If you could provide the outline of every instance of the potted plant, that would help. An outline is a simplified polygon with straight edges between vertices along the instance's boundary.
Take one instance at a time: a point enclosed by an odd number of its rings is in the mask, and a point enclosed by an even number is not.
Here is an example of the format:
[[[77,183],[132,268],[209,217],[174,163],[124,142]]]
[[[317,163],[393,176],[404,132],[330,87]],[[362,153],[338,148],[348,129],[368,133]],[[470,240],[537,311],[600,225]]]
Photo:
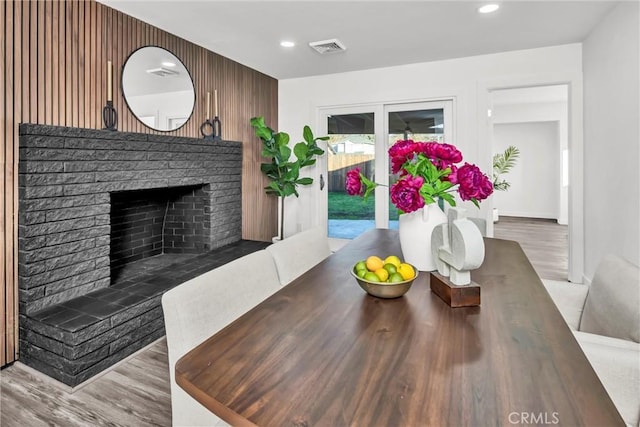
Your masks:
[[[505,180],[500,178],[500,176],[508,173],[515,165],[520,153],[518,148],[514,146],[508,146],[503,153],[496,153],[493,157],[493,188],[497,191],[507,191],[511,184]],[[493,208],[493,221],[497,222],[499,218],[498,208]]]
[[[300,177],[300,170],[305,167],[310,166],[316,163],[315,156],[321,155],[325,152],[317,145],[317,141],[328,140],[328,137],[314,137],[309,126],[304,126],[303,133],[304,142],[299,142],[294,145],[292,150],[289,146],[290,136],[284,132],[276,132],[266,125],[263,116],[250,119],[251,126],[255,129],[255,133],[263,142],[262,156],[271,158],[270,162],[261,163],[261,170],[271,181],[265,189],[267,194],[274,194],[279,197],[280,207],[279,230],[278,239],[284,239],[284,198],[293,195],[300,197],[296,187],[300,185],[309,185],[313,183],[313,179],[309,177]]]

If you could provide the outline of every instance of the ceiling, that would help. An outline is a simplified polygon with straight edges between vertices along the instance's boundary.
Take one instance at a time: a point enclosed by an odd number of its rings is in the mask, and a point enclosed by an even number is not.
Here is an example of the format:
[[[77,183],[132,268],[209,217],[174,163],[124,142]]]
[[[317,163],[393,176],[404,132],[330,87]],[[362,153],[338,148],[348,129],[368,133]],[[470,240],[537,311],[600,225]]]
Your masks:
[[[277,79],[285,79],[360,70],[580,42],[618,2],[607,1],[531,1],[501,0],[501,8],[497,12],[485,15],[477,13],[477,8],[486,2],[458,0],[440,1],[350,1],[328,0],[323,1],[291,0],[287,1],[149,0],[97,0],[102,3]],[[308,46],[309,42],[338,38],[347,47],[346,51],[321,55]],[[291,48],[281,47],[279,42],[286,39],[297,43]]]

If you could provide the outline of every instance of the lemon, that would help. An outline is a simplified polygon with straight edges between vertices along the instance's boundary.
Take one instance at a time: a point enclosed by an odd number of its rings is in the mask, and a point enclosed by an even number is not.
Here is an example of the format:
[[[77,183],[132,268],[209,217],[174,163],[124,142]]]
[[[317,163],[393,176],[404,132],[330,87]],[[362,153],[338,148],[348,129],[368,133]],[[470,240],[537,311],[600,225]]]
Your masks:
[[[415,276],[415,272],[412,266],[406,263],[401,263],[398,269],[399,274],[400,273],[404,280],[409,280],[414,278]]]
[[[371,272],[375,272],[375,271],[380,269],[383,268],[384,263],[383,263],[382,259],[377,256],[369,256],[366,261],[366,265],[367,269]]]
[[[362,278],[370,282],[380,282],[380,280],[378,276],[373,272],[367,272]]]
[[[385,282],[388,278],[389,277],[389,273],[386,269],[382,268],[381,268],[373,272],[375,273],[380,280],[381,282]]]
[[[397,272],[397,267],[393,264],[389,263],[385,263],[383,267],[389,274],[392,274]]]
[[[384,264],[393,264],[396,268],[400,267],[401,263],[401,261],[398,256],[392,255],[391,255],[384,259]]]

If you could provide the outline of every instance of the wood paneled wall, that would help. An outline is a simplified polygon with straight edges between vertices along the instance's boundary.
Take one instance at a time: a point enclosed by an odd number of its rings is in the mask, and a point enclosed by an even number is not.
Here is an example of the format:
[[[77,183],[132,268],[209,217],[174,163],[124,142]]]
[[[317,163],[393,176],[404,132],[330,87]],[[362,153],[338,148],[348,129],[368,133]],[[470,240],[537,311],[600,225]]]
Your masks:
[[[17,288],[18,132],[20,122],[102,129],[101,111],[106,99],[106,66],[108,59],[114,63],[114,105],[119,115],[118,130],[158,134],[143,125],[130,113],[121,92],[120,83],[122,66],[130,53],[141,46],[154,45],[166,48],[182,60],[191,73],[196,89],[196,103],[194,114],[184,127],[170,133],[181,136],[200,137],[199,128],[205,116],[206,91],[218,90],[220,114],[224,139],[242,141],[244,150],[243,167],[243,238],[268,241],[276,232],[276,200],[264,194],[265,180],[259,169],[261,145],[248,123],[251,116],[262,115],[273,128],[277,123],[277,80],[214,53],[94,1],[0,1],[0,148],[2,196],[0,200],[0,278],[2,285],[0,296],[0,340],[0,366],[12,362],[17,357]]]

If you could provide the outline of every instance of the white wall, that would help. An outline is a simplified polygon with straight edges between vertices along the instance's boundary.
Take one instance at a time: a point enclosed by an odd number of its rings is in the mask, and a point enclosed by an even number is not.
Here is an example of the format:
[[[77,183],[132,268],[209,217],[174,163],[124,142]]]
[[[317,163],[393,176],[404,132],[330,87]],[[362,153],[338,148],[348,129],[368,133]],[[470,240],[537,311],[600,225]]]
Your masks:
[[[484,172],[491,172],[491,148],[488,142],[480,143],[477,93],[480,82],[500,80],[524,79],[557,74],[580,75],[582,63],[580,43],[546,48],[518,51],[354,72],[295,79],[279,80],[279,118],[278,129],[290,133],[293,141],[300,140],[302,127],[308,123],[314,130],[318,128],[317,110],[322,107],[355,105],[359,104],[402,102],[454,98],[455,144],[462,150],[466,161],[477,164]],[[286,235],[317,224],[315,198],[320,196],[316,185],[302,189],[300,199],[288,198],[286,210]],[[489,219],[492,202],[491,198],[481,204],[482,208],[478,215]],[[311,168],[304,174],[317,178],[319,173]]]
[[[585,277],[591,278],[600,259],[607,253],[615,253],[640,266],[640,178],[639,85],[640,68],[639,15],[639,2],[621,2],[586,39],[583,46],[584,96],[585,188]]]
[[[496,152],[502,152],[510,145],[516,146],[520,151],[520,157],[514,168],[507,174],[502,177],[512,184],[508,191],[498,191],[494,193],[494,207],[499,209],[499,215],[525,217],[558,219],[560,211],[560,163],[558,154],[560,145],[558,122],[533,122],[525,123],[494,124],[494,140],[493,147]]]
[[[562,165],[563,150],[568,150],[568,101],[559,101],[557,102],[538,102],[494,105],[492,109],[492,121],[494,125],[538,122],[544,122],[556,125],[557,133],[554,138],[558,141],[553,146],[553,150],[546,153],[549,158],[553,157],[552,162],[546,161],[547,166],[551,164],[557,165],[559,169],[555,170],[545,169],[555,177],[553,193],[555,198],[547,202],[555,204],[553,216],[538,216],[542,218],[556,218],[558,223],[566,225],[568,221],[568,180],[563,182],[562,176],[569,176],[568,165]],[[494,206],[501,210],[503,214],[508,215],[512,213],[516,216],[535,217],[532,211],[524,211],[516,208],[521,195],[509,188],[508,192],[497,192],[494,201]],[[508,145],[515,145],[520,148],[519,144],[513,144],[519,139],[517,135],[513,135],[514,139],[511,144],[496,144],[494,139],[493,153],[503,152]],[[527,162],[531,159],[522,153],[517,163]],[[504,176],[507,181],[511,182],[511,173]],[[520,211],[522,215],[515,214]],[[522,138],[528,138],[526,134]],[[527,128],[523,126],[523,131]]]

